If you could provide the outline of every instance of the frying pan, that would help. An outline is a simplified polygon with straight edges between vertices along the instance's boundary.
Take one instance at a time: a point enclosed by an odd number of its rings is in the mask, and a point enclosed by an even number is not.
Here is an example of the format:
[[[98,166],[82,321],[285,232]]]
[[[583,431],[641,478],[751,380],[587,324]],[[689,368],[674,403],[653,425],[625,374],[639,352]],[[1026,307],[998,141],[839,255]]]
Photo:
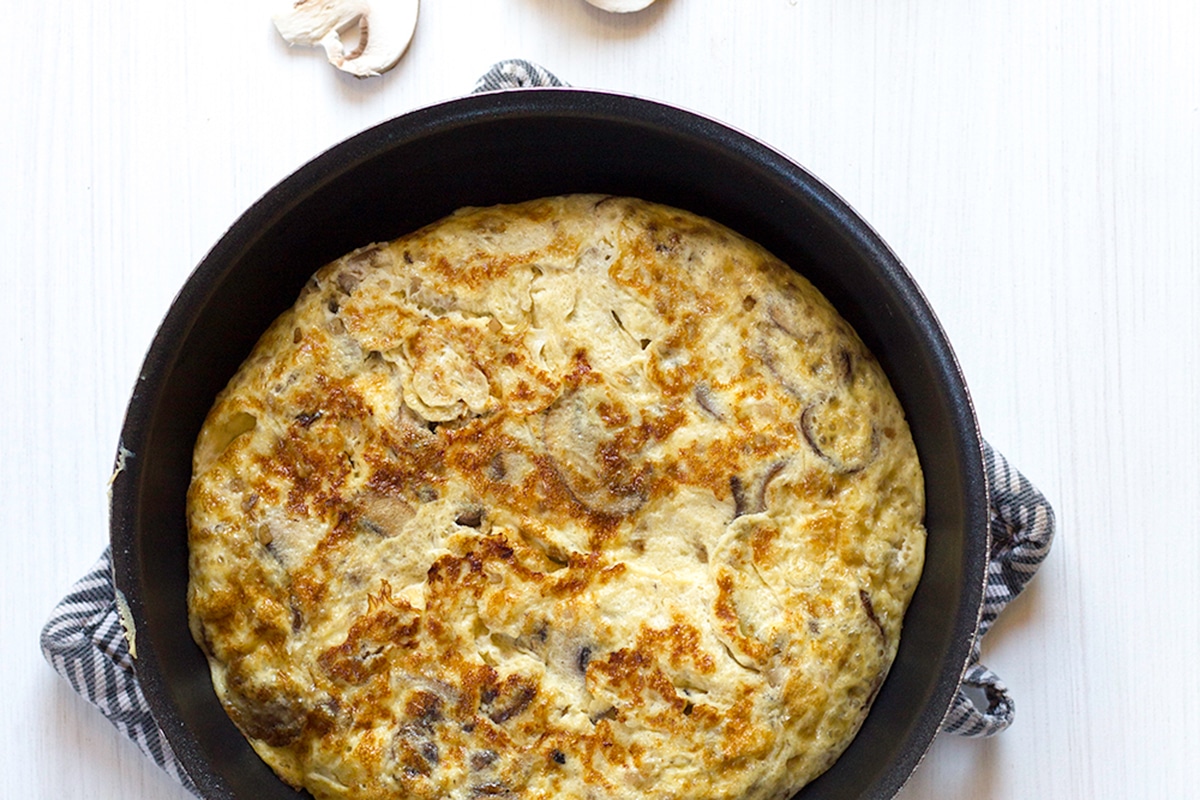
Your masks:
[[[154,338],[128,408],[120,443],[131,455],[113,488],[111,526],[116,586],[126,599],[136,630],[136,672],[153,713],[175,753],[206,797],[268,800],[298,797],[261,762],[226,716],[212,690],[205,658],[190,638],[186,610],[187,560],[185,505],[193,444],[210,404],[272,320],[292,304],[307,278],[323,264],[365,243],[395,238],[466,205],[486,205],[575,192],[633,195],[706,215],[759,242],[814,283],[856,329],[886,370],[908,417],[926,478],[928,539],[925,570],[906,617],[898,656],[859,735],[831,769],[799,793],[799,799],[893,797],[922,758],[951,703],[968,657],[979,617],[988,551],[987,496],[979,433],[967,389],[943,329],[898,258],[856,213],[819,180],[778,152],[722,124],[673,107],[627,96],[571,89],[538,89],[478,95],[425,108],[374,127],[319,156],[272,189],[234,224],[187,280]]]

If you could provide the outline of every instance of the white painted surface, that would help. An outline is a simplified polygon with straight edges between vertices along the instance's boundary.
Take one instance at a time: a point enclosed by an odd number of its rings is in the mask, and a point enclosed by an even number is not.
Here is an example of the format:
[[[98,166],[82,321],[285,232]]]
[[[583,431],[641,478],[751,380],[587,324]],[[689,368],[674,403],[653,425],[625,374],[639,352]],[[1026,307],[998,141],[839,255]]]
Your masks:
[[[16,24],[0,51],[0,264],[8,296],[0,359],[0,526],[0,637],[5,696],[0,706],[0,796],[16,798],[185,798],[51,671],[37,651],[37,630],[56,600],[101,551],[107,534],[105,490],[125,403],[157,324],[188,273],[237,215],[279,179],[328,146],[394,114],[463,93],[497,59],[516,56],[538,61],[573,84],[636,93],[698,110],[758,136],[812,169],[864,214],[905,261],[937,310],[962,361],[986,436],[1048,494],[1059,512],[1059,536],[1048,564],[986,642],[986,662],[1006,678],[1019,704],[1016,726],[991,742],[939,739],[902,798],[1169,798],[1197,796],[1190,767],[1199,745],[1200,686],[1191,674],[1200,655],[1200,422],[1200,6],[1192,0],[888,0],[662,0],[643,13],[613,18],[577,0],[425,0],[412,48],[391,74],[362,83],[332,70],[318,51],[288,50],[273,32],[265,2],[86,3],[43,0],[5,15]]]

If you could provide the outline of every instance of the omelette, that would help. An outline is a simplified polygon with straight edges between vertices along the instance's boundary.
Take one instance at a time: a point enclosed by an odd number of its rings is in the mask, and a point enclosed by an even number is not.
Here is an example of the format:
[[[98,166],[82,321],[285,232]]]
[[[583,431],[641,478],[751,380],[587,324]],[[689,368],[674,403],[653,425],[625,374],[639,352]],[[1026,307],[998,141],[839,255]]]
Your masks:
[[[235,725],[282,780],[323,800],[550,798],[787,798],[830,766],[856,735],[896,654],[904,612],[920,577],[925,542],[923,477],[904,413],[882,369],[852,329],[808,281],[761,247],[720,225],[687,212],[631,198],[574,195],[488,208],[468,208],[394,241],[367,245],[321,268],[263,336],[213,406],[197,439],[188,503],[190,626],[209,663],[214,690]]]

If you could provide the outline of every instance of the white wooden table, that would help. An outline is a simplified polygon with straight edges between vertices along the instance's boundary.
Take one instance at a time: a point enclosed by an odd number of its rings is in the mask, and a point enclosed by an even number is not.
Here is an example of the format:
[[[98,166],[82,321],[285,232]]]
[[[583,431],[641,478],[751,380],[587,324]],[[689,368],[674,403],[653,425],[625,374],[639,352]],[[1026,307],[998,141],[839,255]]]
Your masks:
[[[0,263],[8,292],[0,353],[0,515],[0,676],[0,797],[104,800],[187,797],[48,668],[36,648],[40,625],[58,597],[101,551],[107,534],[105,488],[128,395],[157,324],[189,272],[237,215],[279,179],[333,143],[393,115],[466,92],[493,61],[516,56],[538,61],[575,85],[624,91],[696,109],[752,133],[802,162],[850,201],[899,253],[937,310],[962,361],[986,436],[1050,496],[1060,516],[1056,548],[1029,591],[1004,616],[985,646],[985,661],[1006,679],[1019,704],[1015,727],[990,742],[939,738],[902,798],[1194,798],[1200,686],[1193,673],[1200,654],[1200,176],[1200,3],[1184,0],[663,0],[646,12],[617,19],[574,0],[425,0],[412,49],[386,77],[361,82],[332,71],[318,51],[288,50],[272,29],[266,0],[97,4],[46,0],[24,6],[5,1],[10,27],[0,54]]]

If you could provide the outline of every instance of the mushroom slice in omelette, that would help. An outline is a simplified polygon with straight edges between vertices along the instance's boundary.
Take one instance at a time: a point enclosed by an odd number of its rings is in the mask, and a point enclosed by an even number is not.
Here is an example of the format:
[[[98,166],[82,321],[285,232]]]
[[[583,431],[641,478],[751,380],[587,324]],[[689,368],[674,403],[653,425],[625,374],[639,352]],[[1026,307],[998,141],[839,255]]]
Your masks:
[[[216,402],[197,441],[189,505],[191,627],[208,657],[216,692],[236,725],[283,780],[320,798],[784,798],[827,768],[855,735],[896,653],[904,612],[919,578],[924,553],[923,479],[903,412],[876,360],[816,289],[760,247],[705,218],[637,200],[580,194],[458,213],[394,242],[364,247],[319,270],[295,305],[273,324]]]

